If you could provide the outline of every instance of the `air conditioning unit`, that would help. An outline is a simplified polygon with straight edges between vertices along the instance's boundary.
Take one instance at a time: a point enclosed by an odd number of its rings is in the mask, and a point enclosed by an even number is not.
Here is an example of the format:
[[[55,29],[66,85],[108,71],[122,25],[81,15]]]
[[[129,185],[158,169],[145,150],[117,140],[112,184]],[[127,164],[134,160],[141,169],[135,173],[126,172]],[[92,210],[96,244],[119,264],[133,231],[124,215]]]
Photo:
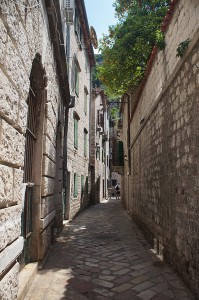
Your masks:
[[[63,11],[63,17],[66,24],[73,24],[74,22],[74,0],[65,0],[65,3]]]

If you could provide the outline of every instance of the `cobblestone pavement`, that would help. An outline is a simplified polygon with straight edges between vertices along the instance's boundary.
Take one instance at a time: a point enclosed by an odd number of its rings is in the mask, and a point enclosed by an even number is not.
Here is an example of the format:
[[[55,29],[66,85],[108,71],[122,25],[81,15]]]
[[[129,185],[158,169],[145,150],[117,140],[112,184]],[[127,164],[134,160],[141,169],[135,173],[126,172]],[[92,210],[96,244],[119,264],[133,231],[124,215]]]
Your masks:
[[[96,205],[87,209],[83,212],[72,222],[66,225],[51,251],[43,270],[39,271],[25,299],[25,300],[42,299],[51,300],[63,299],[74,300],[87,300],[85,299],[100,300],[110,299],[119,300],[149,299],[158,300],[167,300],[171,299],[188,300],[193,299],[178,276],[173,272],[169,266],[160,262],[153,252],[141,233],[131,219],[123,209],[121,203],[117,200],[110,200]]]

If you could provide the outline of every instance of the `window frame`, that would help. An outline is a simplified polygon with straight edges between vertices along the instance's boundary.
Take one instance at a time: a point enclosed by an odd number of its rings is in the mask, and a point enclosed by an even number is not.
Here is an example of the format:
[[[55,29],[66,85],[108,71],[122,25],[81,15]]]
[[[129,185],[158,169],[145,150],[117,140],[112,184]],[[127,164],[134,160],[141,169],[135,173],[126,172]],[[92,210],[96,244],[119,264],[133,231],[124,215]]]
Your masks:
[[[78,174],[76,173],[74,173],[74,190],[73,194],[74,198],[77,198],[78,196]]]
[[[78,114],[75,112],[74,113],[74,117],[73,115],[74,121],[74,148],[77,149],[78,149],[78,139],[79,133],[78,135],[79,131],[78,133],[79,129],[79,124],[78,124],[80,119]]]
[[[88,155],[88,132],[86,128],[84,128],[84,157],[87,157]]]

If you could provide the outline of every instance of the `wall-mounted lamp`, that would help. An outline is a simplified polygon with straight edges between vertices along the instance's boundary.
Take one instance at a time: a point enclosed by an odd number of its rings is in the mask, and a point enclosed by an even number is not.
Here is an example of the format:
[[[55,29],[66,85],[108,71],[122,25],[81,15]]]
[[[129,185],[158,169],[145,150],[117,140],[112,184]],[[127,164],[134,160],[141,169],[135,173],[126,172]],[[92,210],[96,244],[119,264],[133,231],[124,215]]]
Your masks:
[[[127,162],[128,158],[127,155],[124,155],[124,160],[126,160]]]

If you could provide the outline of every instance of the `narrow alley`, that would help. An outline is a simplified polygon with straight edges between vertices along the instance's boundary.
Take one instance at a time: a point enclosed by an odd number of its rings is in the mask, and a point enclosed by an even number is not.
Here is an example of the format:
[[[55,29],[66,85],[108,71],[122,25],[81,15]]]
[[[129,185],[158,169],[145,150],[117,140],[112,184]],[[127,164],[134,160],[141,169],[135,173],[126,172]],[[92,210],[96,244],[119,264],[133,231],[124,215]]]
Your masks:
[[[170,267],[162,262],[154,255],[152,250],[140,231],[123,209],[120,201],[113,199],[90,207],[83,212],[74,220],[70,223],[66,225],[52,248],[49,256],[42,270],[38,272],[24,300],[60,299],[77,300],[91,299],[98,300],[112,299],[123,300],[143,299],[164,300],[174,299],[187,300],[193,299],[189,292],[176,274],[172,271]]]

